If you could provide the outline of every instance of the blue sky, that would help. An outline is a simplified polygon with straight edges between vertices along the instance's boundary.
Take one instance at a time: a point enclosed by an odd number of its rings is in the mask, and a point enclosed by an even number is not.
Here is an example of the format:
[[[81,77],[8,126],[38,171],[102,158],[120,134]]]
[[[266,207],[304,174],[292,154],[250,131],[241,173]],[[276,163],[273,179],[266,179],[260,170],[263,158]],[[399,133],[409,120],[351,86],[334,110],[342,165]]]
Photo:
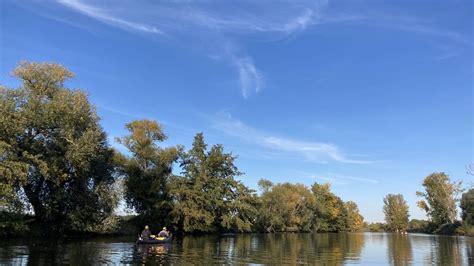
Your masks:
[[[422,179],[434,171],[444,171],[454,179],[472,185],[473,177],[466,174],[466,165],[473,162],[473,1],[172,1],[102,1],[80,0],[45,1],[7,1],[0,2],[0,83],[15,88],[19,83],[9,75],[20,60],[61,63],[77,75],[67,86],[87,90],[102,119],[102,123],[113,145],[123,150],[112,138],[125,134],[124,124],[136,118],[150,118],[161,122],[169,137],[164,146],[180,143],[189,147],[195,133],[203,131],[209,144],[220,143],[238,156],[237,165],[246,174],[239,178],[254,189],[259,178],[266,178],[276,182],[299,182],[309,185],[315,182],[332,182],[334,191],[345,200],[355,200],[367,221],[383,221],[382,200],[387,193],[402,193],[409,203],[412,218],[425,218],[424,214],[416,206],[415,190],[420,190]]]

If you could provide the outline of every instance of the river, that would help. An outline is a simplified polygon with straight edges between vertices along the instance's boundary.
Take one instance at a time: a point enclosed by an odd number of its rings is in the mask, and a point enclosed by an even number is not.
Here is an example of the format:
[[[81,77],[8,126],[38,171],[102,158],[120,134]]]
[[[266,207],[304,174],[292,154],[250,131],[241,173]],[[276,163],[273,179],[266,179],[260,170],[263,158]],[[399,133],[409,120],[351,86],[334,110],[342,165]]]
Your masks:
[[[236,264],[245,265],[274,264],[347,265],[355,264],[368,265],[424,265],[428,264],[445,265],[474,265],[474,237],[439,236],[419,234],[402,235],[383,233],[279,233],[275,234],[248,234],[217,236],[213,235],[176,237],[170,244],[150,245],[135,245],[134,237],[106,237],[83,239],[72,238],[60,239],[0,239],[0,264],[13,265],[41,265],[64,264],[78,265],[103,264],[117,265],[124,264],[192,264],[199,265],[222,264]]]

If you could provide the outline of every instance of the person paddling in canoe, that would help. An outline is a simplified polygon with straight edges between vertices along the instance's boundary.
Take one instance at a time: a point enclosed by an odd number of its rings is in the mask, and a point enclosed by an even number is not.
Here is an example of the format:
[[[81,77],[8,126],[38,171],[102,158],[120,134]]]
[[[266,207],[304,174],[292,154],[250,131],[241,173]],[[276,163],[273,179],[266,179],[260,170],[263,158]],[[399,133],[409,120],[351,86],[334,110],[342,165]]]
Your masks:
[[[149,231],[149,226],[147,225],[145,225],[145,227],[140,236],[142,240],[147,241],[153,239],[151,233],[150,229]]]
[[[166,227],[163,227],[162,231],[159,232],[158,237],[161,237],[166,238],[170,237],[170,233],[167,229]]]
[[[171,241],[172,235],[166,228],[167,227],[163,227],[163,230],[157,235],[152,235],[151,233],[148,225],[146,225],[144,230],[142,232],[138,237],[137,244],[154,244],[167,243]]]

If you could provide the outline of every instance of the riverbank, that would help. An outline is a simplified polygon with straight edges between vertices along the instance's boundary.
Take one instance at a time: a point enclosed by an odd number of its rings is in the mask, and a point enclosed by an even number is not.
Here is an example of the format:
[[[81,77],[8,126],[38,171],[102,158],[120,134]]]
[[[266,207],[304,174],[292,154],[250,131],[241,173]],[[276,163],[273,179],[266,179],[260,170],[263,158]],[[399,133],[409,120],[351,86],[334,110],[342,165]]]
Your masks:
[[[414,219],[410,221],[408,229],[405,231],[408,233],[419,233],[435,235],[443,235],[466,236],[474,236],[474,226],[458,221],[454,223],[449,223],[442,225],[438,227],[430,222],[425,220],[420,220]],[[367,232],[390,232],[384,223],[370,223],[365,226],[364,230]]]
[[[49,231],[46,231],[44,225],[37,221],[36,221],[34,215],[9,213],[5,212],[0,212],[0,237],[41,237],[50,236],[55,234]],[[137,216],[116,216],[116,226],[112,227],[112,230],[102,231],[87,231],[83,232],[69,231],[65,230],[61,232],[61,236],[70,236],[74,237],[81,236],[105,236],[128,235],[136,235],[140,230],[138,225]]]
[[[24,215],[0,212],[0,236],[7,237],[39,237],[50,236],[52,233],[44,231],[44,226],[36,221],[33,215]],[[81,237],[94,236],[134,236],[141,231],[144,223],[140,216],[132,215],[126,216],[116,216],[116,226],[113,227],[113,230],[103,231],[93,231],[83,232],[65,231],[61,232],[61,236]],[[436,229],[426,221],[416,220],[407,231],[409,233],[419,233],[437,235],[474,236],[474,226],[463,225],[460,221],[453,224],[446,224]],[[384,224],[379,223],[368,224],[364,230],[366,232],[389,232],[384,229]],[[274,233],[311,233],[311,231],[301,232],[289,229],[290,230]],[[157,231],[161,228],[152,224],[152,230]],[[213,235],[227,232],[217,232],[203,235]],[[183,232],[175,232],[175,234],[183,234]],[[327,233],[323,231],[318,231],[321,233]]]

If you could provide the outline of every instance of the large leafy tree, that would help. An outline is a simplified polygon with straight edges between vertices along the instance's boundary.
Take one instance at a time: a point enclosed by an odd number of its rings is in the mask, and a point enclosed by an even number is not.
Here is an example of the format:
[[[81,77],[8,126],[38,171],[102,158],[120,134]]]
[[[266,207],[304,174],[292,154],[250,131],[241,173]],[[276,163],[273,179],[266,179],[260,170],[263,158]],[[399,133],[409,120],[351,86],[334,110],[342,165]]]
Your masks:
[[[182,155],[181,162],[183,176],[176,176],[170,184],[173,206],[172,216],[176,227],[187,232],[237,231],[242,232],[251,230],[255,219],[256,212],[255,205],[257,199],[255,193],[233,177],[241,175],[241,173],[234,164],[235,157],[229,153],[225,153],[222,145],[215,145],[208,150],[202,133],[198,133],[194,138],[192,149]]]
[[[467,192],[463,193],[461,200],[460,206],[462,210],[462,218],[464,222],[470,225],[474,225],[474,188],[470,188]]]
[[[387,227],[390,231],[403,231],[408,229],[409,215],[409,209],[408,205],[401,194],[393,195],[395,194],[388,194],[383,201],[384,202],[383,211],[385,215],[385,219]]]
[[[1,88],[0,96],[0,204],[9,205],[24,205],[32,207],[37,221],[43,224],[45,228],[55,231],[67,230],[86,231],[106,230],[105,225],[109,225],[112,213],[117,203],[117,195],[113,192],[114,176],[113,152],[107,144],[106,135],[99,124],[99,118],[84,92],[65,88],[63,83],[74,76],[72,72],[57,64],[21,62],[12,74],[23,82],[18,89]]]
[[[424,192],[417,191],[417,196],[424,198],[418,202],[418,206],[422,209],[426,211],[428,215],[431,219],[434,225],[439,226],[445,223],[452,223],[455,221],[457,212],[456,207],[456,203],[458,200],[458,196],[461,191],[460,183],[455,182],[451,182],[448,174],[442,173],[434,173],[426,177],[423,182],[423,186],[426,188]]]
[[[313,223],[315,201],[315,197],[307,187],[301,184],[295,184],[285,183],[273,185],[270,181],[263,179],[259,181],[259,185],[262,190],[261,203],[259,210],[259,225],[260,229],[267,232],[280,231],[308,231],[312,229]]]
[[[348,212],[343,200],[334,194],[331,190],[331,186],[329,183],[323,184],[314,183],[311,188],[312,191],[316,199],[315,226],[319,231],[344,231],[348,229],[347,225],[348,217]]]
[[[124,175],[125,195],[125,199],[128,206],[136,211],[144,219],[146,223],[166,223],[170,221],[169,216],[171,209],[171,200],[168,191],[167,185],[172,172],[172,165],[177,160],[181,147],[177,147],[161,148],[156,144],[165,140],[166,136],[163,131],[161,125],[155,121],[143,119],[145,120],[137,120],[125,125],[130,134],[117,139],[117,141],[122,144],[131,152],[131,158],[123,158],[122,163],[122,172]]]
[[[346,230],[353,232],[362,230],[364,223],[364,218],[359,212],[359,211],[358,207],[356,203],[352,201],[349,201],[344,204],[347,214],[347,226]]]

